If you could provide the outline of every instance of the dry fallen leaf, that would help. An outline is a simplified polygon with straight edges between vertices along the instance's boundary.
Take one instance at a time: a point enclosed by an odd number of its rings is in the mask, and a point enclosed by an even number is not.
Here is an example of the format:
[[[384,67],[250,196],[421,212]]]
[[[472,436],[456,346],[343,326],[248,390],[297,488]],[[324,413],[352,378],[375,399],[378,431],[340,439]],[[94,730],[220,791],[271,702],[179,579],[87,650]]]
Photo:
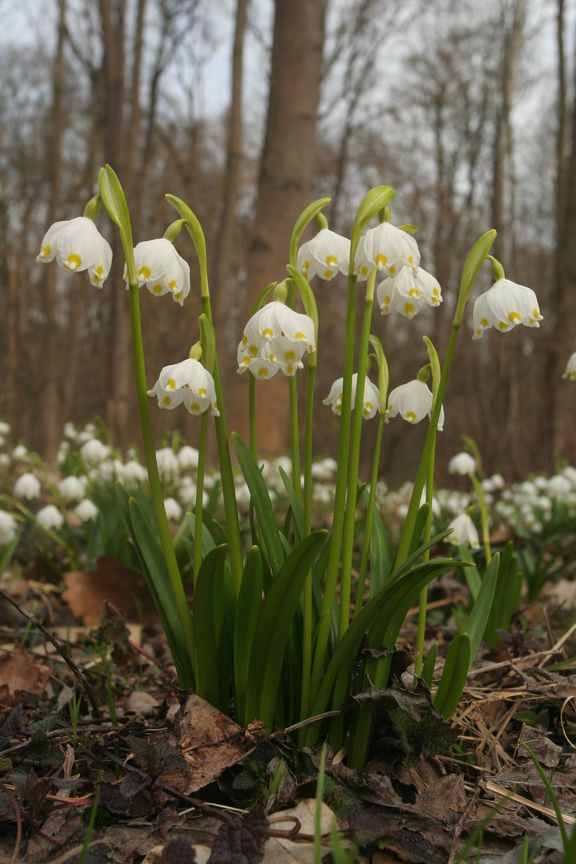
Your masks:
[[[313,839],[302,842],[295,841],[285,838],[271,837],[266,842],[263,860],[264,864],[310,864],[314,863],[314,844]],[[294,831],[298,834],[314,836],[316,803],[315,799],[307,799],[302,801],[295,807],[288,810],[279,812],[269,819],[270,828],[277,830]],[[336,820],[334,813],[327,805],[322,802],[320,824],[322,836],[328,836]],[[295,831],[295,827],[299,824],[299,830]],[[327,852],[327,845],[322,851]]]
[[[73,614],[89,626],[96,626],[100,623],[105,602],[111,603],[122,612],[129,621],[137,621],[147,625],[157,621],[157,614],[145,583],[143,575],[126,567],[122,562],[111,556],[104,556],[98,559],[96,571],[71,571],[62,575],[67,587],[62,596],[69,606]]]
[[[128,698],[127,703],[126,710],[142,716],[147,716],[153,714],[160,704],[155,698],[145,691],[133,691]]]
[[[28,652],[19,647],[8,653],[0,656],[0,685],[6,688],[10,696],[26,691],[38,694],[42,693],[50,677],[50,668],[46,665],[40,663]]]

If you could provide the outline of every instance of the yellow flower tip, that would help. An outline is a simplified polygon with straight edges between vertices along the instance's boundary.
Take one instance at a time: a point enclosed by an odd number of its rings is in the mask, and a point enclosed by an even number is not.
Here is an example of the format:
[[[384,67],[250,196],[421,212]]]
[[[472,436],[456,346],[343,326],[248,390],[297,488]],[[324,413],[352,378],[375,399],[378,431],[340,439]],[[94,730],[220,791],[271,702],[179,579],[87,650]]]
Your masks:
[[[176,383],[174,379],[172,378],[170,378],[167,383],[167,389],[174,390],[176,386]]]
[[[377,254],[375,258],[375,262],[379,270],[387,264],[387,258],[384,254],[380,253],[378,254]]]
[[[388,272],[390,275],[394,275],[396,272],[396,268],[393,264],[392,266],[388,267]]]
[[[207,395],[207,392],[205,388],[202,387],[198,389],[198,393],[196,394],[200,397],[203,397]]]
[[[570,379],[575,380],[576,380],[576,370],[572,370],[574,371],[570,372],[570,376],[569,374]]]
[[[247,344],[248,340],[247,336],[244,334],[242,337],[241,341],[241,345],[244,347]]]
[[[362,276],[366,276],[368,273],[368,266],[367,268],[364,264],[360,269],[360,272]]]
[[[269,373],[267,368],[265,367],[261,367],[258,371],[258,377],[263,378],[267,378]]]
[[[82,262],[81,256],[76,253],[70,253],[67,257],[64,264],[65,268],[71,271],[75,271],[81,266]]]
[[[418,288],[414,287],[408,291],[408,295],[411,297],[416,297],[417,299],[420,295]]]
[[[307,271],[310,267],[310,261],[306,260],[303,264],[302,267],[303,271]]]
[[[181,305],[183,305],[183,302],[182,291],[177,291],[173,293],[173,297],[176,302],[177,302]]]
[[[306,335],[301,331],[299,331],[294,334],[294,339],[297,340],[301,341],[306,339]]]
[[[50,256],[51,252],[51,246],[52,245],[48,244],[43,247],[42,248],[39,256],[37,257],[41,258]]]
[[[286,372],[288,375],[292,375],[296,372],[295,368],[292,364],[288,364],[286,367]]]
[[[416,423],[416,416],[415,412],[411,411],[407,411],[405,419],[409,422],[412,423]]]
[[[247,356],[243,358],[241,362],[241,365],[248,366],[250,365],[250,358]]]
[[[482,318],[480,322],[482,328],[487,328],[488,326],[488,321],[486,318]]]
[[[273,330],[270,328],[265,328],[262,332],[262,336],[265,338],[271,338],[275,335],[274,334]]]
[[[138,281],[146,281],[150,278],[151,274],[150,269],[146,266],[142,266],[138,272]]]
[[[337,258],[334,256],[330,255],[325,258],[325,262],[329,267],[338,265],[337,264]]]
[[[249,354],[253,357],[257,356],[259,352],[258,350],[258,346],[251,344],[248,349]]]
[[[411,316],[415,313],[415,308],[413,304],[409,302],[406,302],[404,306],[404,311],[407,316]]]
[[[498,324],[498,327],[501,332],[506,332],[509,328],[508,323],[504,321],[500,321]]]
[[[162,285],[158,283],[153,286],[152,290],[155,295],[159,296],[162,292]]]
[[[170,396],[166,395],[162,400],[162,405],[166,407],[170,406],[171,402],[171,400]]]
[[[287,361],[291,361],[295,359],[295,352],[291,350],[288,350],[284,352],[284,359]]]
[[[413,265],[414,261],[414,259],[412,255],[411,255],[407,257],[407,262],[409,265]]]
[[[511,311],[508,315],[508,319],[511,323],[516,324],[520,322],[521,320],[521,315],[516,311]]]
[[[329,269],[327,269],[324,271],[324,275],[325,279],[330,279],[332,278],[334,274],[333,270]]]

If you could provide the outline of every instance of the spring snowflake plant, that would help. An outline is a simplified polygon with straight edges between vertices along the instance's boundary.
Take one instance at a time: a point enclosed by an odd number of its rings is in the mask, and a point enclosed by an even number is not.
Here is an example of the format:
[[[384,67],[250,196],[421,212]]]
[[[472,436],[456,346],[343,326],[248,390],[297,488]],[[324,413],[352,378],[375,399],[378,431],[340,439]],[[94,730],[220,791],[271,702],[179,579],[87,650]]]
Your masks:
[[[495,231],[486,232],[474,245],[464,266],[451,334],[443,365],[430,339],[425,339],[428,359],[409,394],[396,387],[388,400],[388,366],[380,338],[372,332],[374,300],[385,315],[398,313],[410,319],[427,307],[440,307],[443,295],[435,278],[421,269],[414,227],[392,225],[390,207],[395,191],[384,184],[371,189],[361,202],[353,220],[350,239],[332,232],[322,211],[330,199],[315,200],[298,218],[291,236],[286,272],[263,290],[240,337],[237,355],[239,371],[247,373],[250,426],[249,446],[228,431],[208,281],[206,246],[200,222],[185,202],[173,195],[165,196],[178,218],[168,226],[163,237],[134,244],[128,205],[116,173],[107,165],[99,174],[99,196],[89,204],[83,218],[94,220],[100,202],[118,229],[124,253],[139,409],[153,515],[150,519],[143,504],[119,486],[118,497],[166,633],[181,685],[191,688],[225,712],[231,709],[242,724],[258,719],[265,729],[279,728],[341,707],[353,686],[386,686],[390,660],[358,659],[363,642],[375,649],[375,656],[392,647],[407,610],[420,595],[421,607],[417,673],[431,682],[434,657],[422,658],[427,584],[449,567],[463,565],[450,557],[430,557],[435,437],[442,424],[444,395],[466,306],[477,275],[495,240]],[[325,400],[339,416],[340,438],[330,533],[313,529],[313,479],[312,441],[318,356],[318,313],[312,280],[330,281],[340,274],[347,278],[347,309],[342,376]],[[199,434],[193,527],[194,601],[190,609],[166,513],[177,511],[162,487],[147,395],[155,397],[160,409],[185,409],[198,416]],[[427,434],[398,546],[389,567],[376,567],[371,539],[383,530],[375,505],[381,445],[386,420],[398,413],[411,423],[427,421]],[[167,294],[182,306],[190,289],[190,270],[173,245],[185,228],[196,250],[201,304],[198,339],[187,358],[170,357],[151,390],[146,379],[138,293],[144,285],[159,298]],[[254,407],[268,380],[280,371],[285,376],[290,406],[290,463],[279,470],[290,504],[290,516],[280,528],[259,464]],[[521,322],[536,327],[540,319],[535,298],[517,290],[499,289],[480,304],[479,328],[486,329],[506,315],[506,329]],[[227,543],[218,545],[203,517],[206,441],[211,417],[215,427]],[[48,261],[59,237],[56,262],[70,270],[77,254],[91,274],[105,252],[96,230],[83,224],[82,246],[71,248],[78,238],[49,229],[39,258]],[[372,707],[362,705],[327,732],[334,748],[346,743],[350,764],[361,765],[367,756],[374,720]],[[366,507],[362,536],[356,535],[360,459],[364,421],[378,422],[370,480],[361,504]],[[455,709],[465,678],[449,648],[443,680],[434,699],[445,717]],[[237,495],[231,464],[232,441],[252,505],[252,545],[246,551],[240,532]],[[327,731],[319,720],[300,727],[298,742],[312,746]],[[482,632],[477,622],[472,634],[459,634],[457,648],[472,658]],[[500,562],[496,554],[489,565],[483,590],[491,592]],[[300,419],[298,387],[305,385],[304,418]],[[313,222],[319,231],[302,245],[302,235]],[[359,571],[352,603],[352,572]],[[358,339],[355,313],[362,304]],[[500,264],[491,259],[501,281]]]

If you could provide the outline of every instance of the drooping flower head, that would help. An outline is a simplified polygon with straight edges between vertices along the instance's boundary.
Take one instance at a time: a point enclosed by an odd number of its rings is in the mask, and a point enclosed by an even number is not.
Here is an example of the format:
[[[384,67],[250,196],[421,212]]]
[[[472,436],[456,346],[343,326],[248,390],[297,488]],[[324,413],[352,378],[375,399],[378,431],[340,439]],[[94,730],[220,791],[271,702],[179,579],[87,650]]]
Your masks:
[[[314,323],[309,316],[295,311],[281,301],[273,301],[260,308],[247,322],[237,353],[238,372],[249,370],[256,378],[267,379],[273,377],[279,370],[288,376],[294,375],[298,369],[303,367],[302,358],[304,354],[315,350],[315,340]]]
[[[408,233],[387,222],[383,222],[365,233],[360,240],[356,252],[354,269],[359,279],[366,279],[374,267],[391,277],[396,276],[404,267],[417,268],[420,260],[420,254],[416,240]]]
[[[35,517],[39,525],[47,530],[57,529],[61,528],[65,520],[61,512],[53,505],[47,505],[39,510]]]
[[[453,474],[457,474],[463,476],[469,476],[475,473],[476,469],[476,460],[467,452],[464,451],[457,454],[450,459],[448,466],[448,471]]]
[[[475,302],[473,312],[473,339],[481,338],[485,330],[492,327],[501,332],[507,332],[519,324],[529,327],[538,328],[543,317],[540,312],[537,298],[533,290],[502,277],[496,281],[488,291],[480,295]]]
[[[112,260],[112,250],[109,243],[99,232],[93,220],[83,216],[71,220],[55,222],[47,231],[42,241],[37,261],[47,263],[55,259],[60,267],[69,272],[79,272],[87,270],[91,284],[101,289],[110,271]]]
[[[410,267],[403,267],[397,275],[391,278],[386,278],[377,285],[376,293],[381,313],[385,315],[396,312],[411,319],[422,309],[428,306],[436,307],[441,304],[443,300],[439,283],[432,275],[421,268],[415,270]]]
[[[478,532],[470,516],[466,513],[462,513],[450,522],[449,527],[452,531],[446,538],[449,543],[456,545],[468,545],[474,548],[478,548],[480,544]]]
[[[183,403],[185,407],[191,414],[198,415],[210,408],[213,415],[218,416],[219,412],[216,402],[216,395],[213,377],[198,360],[189,358],[179,363],[170,365],[163,368],[153,388],[148,391],[148,396],[156,396],[159,408],[172,409]]]
[[[348,274],[350,251],[350,240],[324,227],[310,241],[303,243],[298,252],[296,266],[310,281],[315,275],[326,281],[332,280],[339,272],[345,275]]]
[[[187,262],[179,255],[172,242],[163,238],[138,243],[134,250],[134,256],[138,282],[140,286],[145,285],[154,296],[160,296],[170,293],[174,301],[181,305],[190,292],[190,268]],[[123,279],[128,280],[126,267]]]
[[[363,403],[363,410],[362,412],[364,419],[372,419],[378,411],[379,403],[379,390],[367,377],[365,381]],[[343,378],[339,378],[333,384],[327,397],[323,400],[323,404],[330,406],[333,412],[337,415],[341,414],[342,406]],[[352,384],[351,407],[355,407],[358,374],[354,373],[352,377]]]
[[[12,515],[4,510],[0,510],[0,547],[12,543],[16,537],[17,531],[17,525],[16,521]]]
[[[571,380],[576,380],[576,352],[570,356],[562,377],[567,378]]]
[[[24,500],[33,500],[39,498],[41,490],[41,485],[36,476],[29,472],[25,472],[16,481],[13,488],[13,493],[16,498]]]
[[[425,417],[431,415],[433,404],[433,395],[427,385],[422,381],[415,379],[392,390],[389,395],[386,416],[387,420],[400,414],[403,419],[412,424],[418,423]],[[443,431],[444,415],[444,410],[442,406],[437,427],[439,431]]]

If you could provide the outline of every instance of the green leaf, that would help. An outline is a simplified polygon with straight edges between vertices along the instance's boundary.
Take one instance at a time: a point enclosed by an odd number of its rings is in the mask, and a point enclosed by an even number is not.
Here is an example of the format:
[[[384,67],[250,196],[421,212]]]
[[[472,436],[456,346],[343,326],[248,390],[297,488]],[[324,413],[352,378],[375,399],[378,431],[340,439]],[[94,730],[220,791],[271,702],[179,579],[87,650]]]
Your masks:
[[[431,688],[433,679],[438,651],[438,642],[434,641],[431,645],[423,665],[421,675],[422,680]]]
[[[378,369],[379,408],[382,415],[384,415],[386,410],[389,381],[389,370],[387,361],[383,347],[380,339],[374,335],[370,335],[369,339],[371,347],[374,352]]]
[[[574,847],[574,832],[576,832],[576,827],[572,836],[569,840],[563,816],[557,796],[542,766],[531,747],[525,742],[521,740],[520,744],[527,752],[531,759],[543,783],[555,813],[560,832],[565,854],[565,860],[566,864],[572,864],[574,859],[568,856],[568,852]]]
[[[460,557],[467,565],[464,569],[464,575],[473,600],[475,602],[481,589],[482,581],[480,575],[469,546],[465,545],[460,545],[458,549]]]
[[[388,205],[391,200],[395,197],[395,190],[388,186],[384,185],[378,185],[369,190],[362,200],[359,206],[354,220],[352,232],[360,234],[366,226],[378,212]]]
[[[496,238],[497,233],[494,229],[490,229],[479,238],[469,252],[462,271],[456,312],[454,322],[460,324],[462,320],[466,304],[481,267],[485,260]]]
[[[443,671],[439,686],[433,701],[434,706],[445,719],[449,718],[455,711],[466,683],[471,660],[471,654],[470,637],[464,633],[454,637],[449,646]]]
[[[298,540],[302,540],[304,536],[303,518],[303,514],[301,506],[296,496],[293,484],[290,478],[281,466],[279,466],[279,471],[290,502],[291,509],[298,538]]]
[[[306,313],[312,320],[314,324],[314,329],[317,341],[318,335],[318,312],[317,305],[313,291],[305,276],[293,266],[288,265],[287,270],[294,282],[300,296]]]
[[[373,516],[372,533],[370,545],[370,581],[369,579],[370,596],[373,597],[387,585],[392,576],[392,562],[390,544],[390,539],[381,517],[377,509],[374,509]]]
[[[330,203],[331,197],[324,197],[316,200],[306,207],[299,216],[295,223],[291,234],[290,245],[290,260],[295,261],[297,256],[298,246],[302,235],[306,228],[321,211],[326,206]]]
[[[294,617],[299,605],[301,593],[308,573],[326,539],[326,531],[313,533],[294,549],[271,584],[263,604],[256,629],[250,662],[246,703],[246,717],[250,719],[258,718],[268,727],[274,718],[283,661]]]
[[[396,226],[400,229],[412,235],[418,233],[420,229],[418,226],[411,224],[404,224],[402,225]]]
[[[473,661],[479,648],[489,618],[493,603],[496,587],[500,562],[500,554],[496,553],[484,573],[480,590],[468,619],[468,629],[470,640],[470,662]]]
[[[222,600],[225,593],[225,546],[220,546],[212,550],[202,563],[197,578],[194,595],[193,625],[195,641],[197,648],[196,671],[196,693],[225,713],[228,709],[228,682],[226,652],[222,650],[224,604]]]
[[[123,240],[131,247],[133,246],[131,222],[125,194],[117,175],[110,165],[106,164],[99,172],[98,179],[101,199],[109,217],[119,229]]]
[[[493,603],[484,634],[484,642],[489,647],[493,647],[501,641],[497,630],[508,630],[512,616],[516,613],[520,599],[523,581],[512,542],[509,542],[502,553]]]
[[[241,469],[250,492],[263,540],[271,567],[274,575],[278,573],[285,560],[285,556],[281,538],[274,516],[274,510],[260,470],[252,453],[237,433],[232,433],[232,437]]]
[[[263,601],[263,564],[261,550],[256,546],[252,546],[245,561],[242,581],[238,598],[234,626],[233,657],[234,661],[235,703],[238,721],[245,724],[251,719],[245,716],[245,704],[250,660],[256,628]]]
[[[0,556],[0,576],[7,569],[20,539],[18,534],[14,540],[2,549]]]

